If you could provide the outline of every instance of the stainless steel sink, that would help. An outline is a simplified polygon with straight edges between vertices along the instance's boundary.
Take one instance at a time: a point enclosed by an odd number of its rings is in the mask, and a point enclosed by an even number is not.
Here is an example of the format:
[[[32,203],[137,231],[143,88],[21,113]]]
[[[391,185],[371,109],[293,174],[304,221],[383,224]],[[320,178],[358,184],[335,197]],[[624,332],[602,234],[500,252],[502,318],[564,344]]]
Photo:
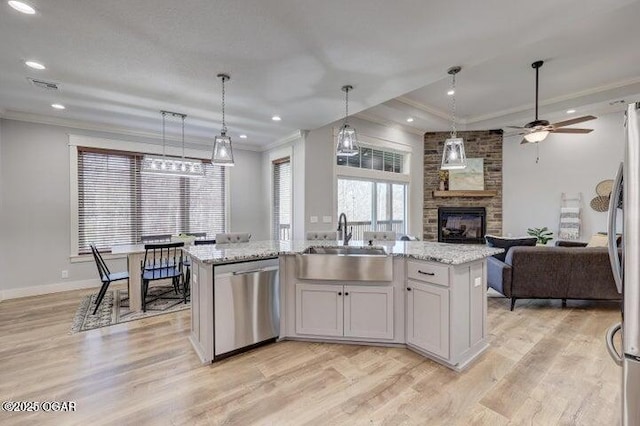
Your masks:
[[[297,278],[302,279],[351,281],[393,281],[392,257],[388,255],[384,247],[356,247],[344,246],[342,247],[310,247],[301,254],[296,254],[296,262]]]
[[[325,254],[349,256],[387,256],[387,253],[384,247],[358,247],[345,246],[341,247],[308,247],[302,254]]]

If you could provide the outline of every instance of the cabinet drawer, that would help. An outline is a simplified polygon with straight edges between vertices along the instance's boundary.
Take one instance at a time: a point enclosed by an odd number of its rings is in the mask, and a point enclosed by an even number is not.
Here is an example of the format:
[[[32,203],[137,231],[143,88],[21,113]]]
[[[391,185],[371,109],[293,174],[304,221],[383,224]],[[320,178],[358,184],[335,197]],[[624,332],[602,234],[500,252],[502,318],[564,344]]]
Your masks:
[[[409,279],[417,280],[431,283],[443,286],[449,286],[449,266],[434,263],[407,261],[407,275]]]

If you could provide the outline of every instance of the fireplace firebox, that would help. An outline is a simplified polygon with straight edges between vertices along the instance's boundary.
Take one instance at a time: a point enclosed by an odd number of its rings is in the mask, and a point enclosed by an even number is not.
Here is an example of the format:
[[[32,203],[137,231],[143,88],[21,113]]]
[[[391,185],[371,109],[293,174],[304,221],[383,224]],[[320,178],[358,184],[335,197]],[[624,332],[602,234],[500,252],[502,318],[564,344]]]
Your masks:
[[[484,236],[486,232],[486,209],[483,207],[440,207],[438,210],[438,241],[448,243],[473,244],[485,244]]]

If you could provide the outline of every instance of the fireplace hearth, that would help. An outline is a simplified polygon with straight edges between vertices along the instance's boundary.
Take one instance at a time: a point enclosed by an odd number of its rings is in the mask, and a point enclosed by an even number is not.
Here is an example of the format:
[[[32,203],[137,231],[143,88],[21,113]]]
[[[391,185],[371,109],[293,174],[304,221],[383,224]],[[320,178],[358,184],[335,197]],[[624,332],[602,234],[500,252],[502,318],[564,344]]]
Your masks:
[[[471,244],[485,244],[484,236],[486,233],[486,211],[484,207],[440,207],[438,210],[438,241],[448,243]]]

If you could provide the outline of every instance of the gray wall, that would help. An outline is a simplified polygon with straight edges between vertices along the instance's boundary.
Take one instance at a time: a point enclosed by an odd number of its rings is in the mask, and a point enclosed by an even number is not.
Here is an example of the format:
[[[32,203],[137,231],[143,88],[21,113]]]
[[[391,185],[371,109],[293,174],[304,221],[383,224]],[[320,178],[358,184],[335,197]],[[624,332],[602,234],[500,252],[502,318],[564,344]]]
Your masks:
[[[336,190],[334,182],[334,166],[335,162],[333,129],[342,125],[341,120],[308,133],[305,144],[305,174],[306,178],[305,187],[305,225],[307,231],[337,229],[336,204]],[[423,164],[423,140],[422,135],[407,132],[401,129],[377,124],[357,118],[350,118],[350,124],[355,128],[359,134],[388,141],[403,143],[412,146],[412,151],[410,168],[411,172],[411,183],[409,189],[409,215],[408,233],[417,236],[422,236],[424,175]],[[332,222],[328,224],[322,222],[323,216],[332,216]],[[318,223],[310,223],[310,216],[318,216]]]
[[[594,132],[583,135],[552,134],[544,141],[539,144],[540,163],[536,164],[536,144],[520,145],[520,138],[508,138],[504,140],[503,159],[503,198],[504,217],[503,222],[503,234],[517,236],[525,235],[528,227],[549,227],[557,236],[561,193],[582,193],[583,198],[582,213],[582,240],[587,242],[593,233],[606,230],[607,213],[596,212],[590,208],[589,201],[596,196],[595,187],[600,181],[613,178],[622,159],[625,136],[623,124],[624,112],[600,115],[597,120],[590,121],[579,127],[593,128]]]
[[[149,139],[87,131],[71,128],[2,119],[0,123],[0,172],[2,243],[0,255],[3,260],[0,288],[4,290],[95,279],[96,275],[95,266],[92,261],[77,263],[70,262],[70,191],[68,134],[72,133],[113,139],[149,142]],[[231,172],[230,182],[231,214],[235,215],[230,229],[251,232],[257,240],[263,237],[264,230],[260,222],[264,216],[260,199],[260,188],[251,182],[259,182],[261,174],[261,153],[236,150],[236,165]],[[108,262],[114,269],[125,269],[125,261],[112,260]],[[69,270],[68,280],[61,279],[61,270]]]

